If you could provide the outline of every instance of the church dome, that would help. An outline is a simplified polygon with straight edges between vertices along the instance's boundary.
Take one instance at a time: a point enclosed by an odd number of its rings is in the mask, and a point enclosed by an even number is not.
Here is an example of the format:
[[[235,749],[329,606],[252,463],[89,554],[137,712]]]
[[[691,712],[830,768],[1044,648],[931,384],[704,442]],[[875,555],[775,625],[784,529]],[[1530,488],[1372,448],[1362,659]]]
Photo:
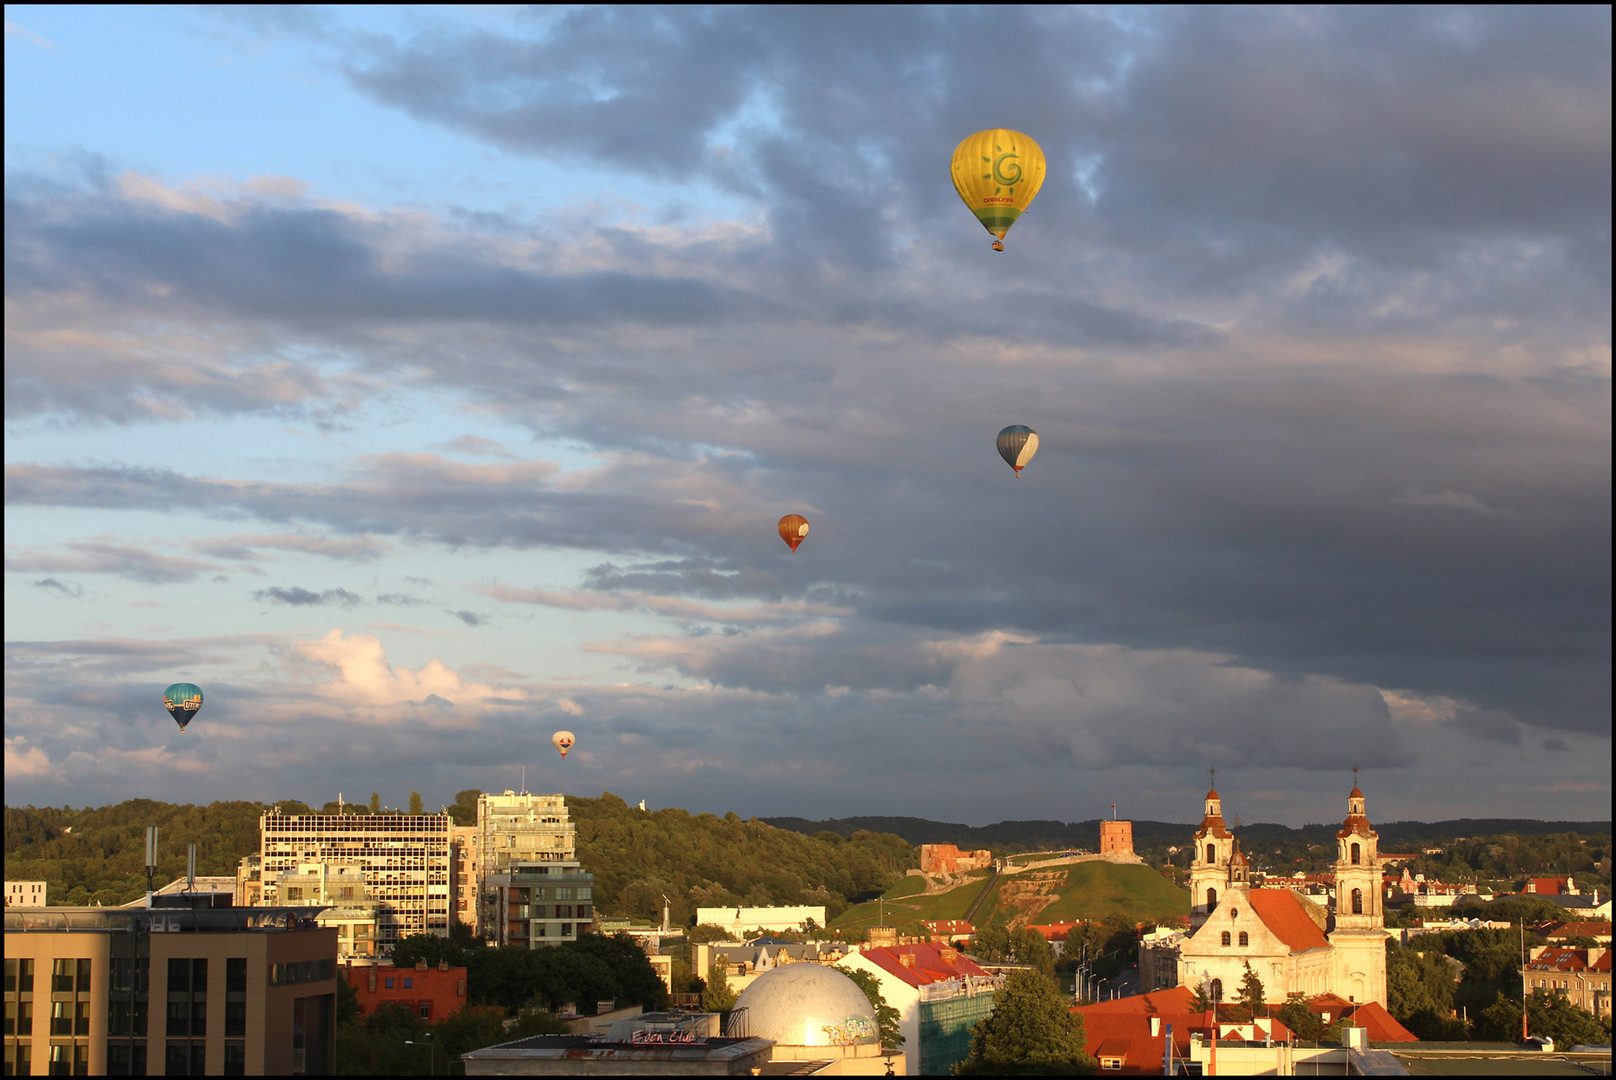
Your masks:
[[[757,977],[737,998],[735,1009],[744,1009],[749,1036],[770,1039],[783,1046],[846,1046],[879,1044],[880,1032],[873,1008],[862,990],[843,971],[809,962],[782,965]]]

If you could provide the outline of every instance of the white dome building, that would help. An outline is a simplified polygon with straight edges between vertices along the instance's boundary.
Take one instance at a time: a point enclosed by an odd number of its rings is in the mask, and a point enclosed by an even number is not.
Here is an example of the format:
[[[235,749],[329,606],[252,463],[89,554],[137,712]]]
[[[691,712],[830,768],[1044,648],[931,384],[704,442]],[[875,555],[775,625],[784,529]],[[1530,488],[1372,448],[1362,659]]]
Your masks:
[[[746,1034],[775,1041],[773,1060],[825,1061],[838,1063],[836,1067],[820,1071],[848,1075],[878,1075],[886,1073],[886,1062],[890,1057],[900,1075],[904,1069],[901,1051],[883,1055],[880,1043],[880,1031],[874,1009],[862,990],[843,971],[809,962],[782,965],[757,977],[737,998],[735,1010],[745,1009]]]

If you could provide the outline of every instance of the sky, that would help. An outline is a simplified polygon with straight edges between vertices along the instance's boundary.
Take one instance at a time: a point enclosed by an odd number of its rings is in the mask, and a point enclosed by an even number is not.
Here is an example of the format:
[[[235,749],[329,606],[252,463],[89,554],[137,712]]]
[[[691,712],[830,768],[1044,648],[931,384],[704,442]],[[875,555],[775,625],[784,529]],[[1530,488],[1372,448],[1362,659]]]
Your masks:
[[[1610,820],[1611,784],[1611,9],[1600,7],[1105,8],[7,7],[5,11],[5,782],[9,806],[238,799],[448,804],[461,789],[554,791],[745,816],[909,815],[976,824],[1012,819],[1197,821],[1211,768],[1230,817],[1295,824],[1340,820],[1356,766],[1372,820],[1520,817]],[[952,189],[948,162],[965,135],[1002,126],[1034,137],[1049,161],[1046,183],[1000,253]],[[994,450],[1007,424],[1034,427],[1041,449],[1018,479]],[[182,734],[160,703],[176,680],[204,687],[204,709]],[[795,554],[775,531],[789,512],[812,524]],[[549,742],[562,727],[578,740],[564,761]]]

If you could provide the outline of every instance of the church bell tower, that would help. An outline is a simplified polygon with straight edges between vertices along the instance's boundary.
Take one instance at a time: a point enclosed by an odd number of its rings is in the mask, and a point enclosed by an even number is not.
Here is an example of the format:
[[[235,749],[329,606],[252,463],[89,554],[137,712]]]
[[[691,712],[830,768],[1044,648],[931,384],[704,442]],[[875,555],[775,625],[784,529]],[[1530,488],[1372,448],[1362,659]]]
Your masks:
[[[1227,891],[1230,877],[1229,869],[1234,847],[1234,837],[1224,823],[1220,796],[1213,786],[1206,795],[1203,821],[1192,839],[1193,856],[1190,868],[1190,881],[1192,896],[1191,924],[1196,929],[1202,924]]]
[[[1378,837],[1366,815],[1366,799],[1356,783],[1348,796],[1348,814],[1337,834],[1338,857],[1334,865],[1335,905],[1329,941],[1335,947],[1336,985],[1354,1002],[1374,1001],[1387,1004],[1385,965],[1382,864],[1378,851]]]

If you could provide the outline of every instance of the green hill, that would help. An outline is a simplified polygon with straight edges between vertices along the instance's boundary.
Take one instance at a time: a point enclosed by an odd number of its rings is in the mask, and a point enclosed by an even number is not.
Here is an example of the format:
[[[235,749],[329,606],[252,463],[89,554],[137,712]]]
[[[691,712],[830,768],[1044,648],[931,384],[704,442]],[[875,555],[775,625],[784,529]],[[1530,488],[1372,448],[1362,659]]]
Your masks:
[[[881,901],[852,905],[830,926],[842,929],[882,924],[906,927],[918,922],[962,919],[986,888],[987,894],[973,921],[979,926],[1001,918],[1012,926],[1080,920],[1101,920],[1114,915],[1135,923],[1165,920],[1189,914],[1189,894],[1149,867],[1098,861],[1030,868],[1015,874],[995,876],[989,869],[971,872],[963,883],[945,891],[923,894],[928,879],[913,874],[882,895]]]
[[[1157,871],[1146,866],[1095,861],[1039,868],[1035,866],[1016,874],[1002,875],[995,881],[975,921],[982,925],[1000,918],[1012,926],[1082,920],[1100,920],[1116,914],[1131,922],[1151,922],[1190,914],[1190,892],[1171,883]]]

